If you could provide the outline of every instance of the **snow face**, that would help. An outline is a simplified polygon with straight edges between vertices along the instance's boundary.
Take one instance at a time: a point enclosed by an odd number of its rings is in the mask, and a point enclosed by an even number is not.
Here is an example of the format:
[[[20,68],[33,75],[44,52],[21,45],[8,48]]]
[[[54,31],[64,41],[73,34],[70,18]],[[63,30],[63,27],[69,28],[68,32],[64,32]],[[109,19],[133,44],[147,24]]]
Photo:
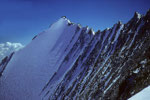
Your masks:
[[[147,87],[141,91],[130,98],[127,100],[149,100],[150,98],[150,86]]]
[[[4,43],[1,43],[0,46],[0,63],[1,61],[4,57],[11,55],[9,54],[15,51],[19,51],[18,50],[24,47],[21,43],[15,43],[8,42]]]
[[[75,25],[69,26],[68,25],[68,20],[64,18],[62,18],[58,20],[58,21],[51,25],[51,27],[43,32],[42,32],[28,45],[24,48],[14,54],[12,58],[8,64],[4,72],[3,73],[3,77],[0,78],[0,98],[4,100],[11,100],[9,99],[18,100],[37,100],[41,99],[39,95],[42,89],[45,85],[51,76],[56,72],[58,68],[57,64],[59,60],[61,61],[60,57],[63,52],[57,53],[62,49],[62,45],[56,43],[63,43],[67,45],[70,40],[68,39],[67,35],[68,35],[72,36],[75,31],[76,27]],[[52,52],[54,45],[57,45],[57,49],[56,47]],[[10,45],[10,42],[6,44]],[[63,38],[59,38],[62,37],[63,35]]]

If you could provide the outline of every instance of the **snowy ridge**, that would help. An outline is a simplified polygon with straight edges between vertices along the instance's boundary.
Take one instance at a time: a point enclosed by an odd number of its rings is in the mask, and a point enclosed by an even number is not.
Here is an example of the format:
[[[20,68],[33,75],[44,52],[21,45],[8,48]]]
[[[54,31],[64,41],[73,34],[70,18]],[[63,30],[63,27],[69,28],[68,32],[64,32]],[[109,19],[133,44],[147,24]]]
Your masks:
[[[147,86],[149,84],[143,84],[141,83],[140,78],[145,79],[147,83],[150,81],[146,79],[150,76],[146,76],[143,78],[140,74],[148,73],[149,69],[148,64],[150,62],[149,55],[149,50],[150,46],[148,45],[150,42],[149,35],[150,37],[150,28],[146,26],[150,25],[150,17],[148,13],[144,16],[140,15],[136,12],[134,16],[127,24],[122,24],[120,21],[111,28],[101,31],[94,32],[91,28],[86,27],[82,27],[79,25],[71,22],[65,17],[60,18],[58,21],[51,25],[49,29],[41,33],[35,37],[31,43],[21,50],[15,53],[12,57],[10,61],[7,60],[8,63],[4,70],[0,79],[0,98],[7,100],[9,99],[22,100],[42,100],[40,99],[47,100],[59,100],[66,99],[64,100],[77,99],[103,99],[101,100],[110,99],[117,99],[119,100],[128,98],[137,92],[142,88]],[[141,86],[138,90],[136,84],[141,84]],[[4,65],[0,65],[0,67]]]

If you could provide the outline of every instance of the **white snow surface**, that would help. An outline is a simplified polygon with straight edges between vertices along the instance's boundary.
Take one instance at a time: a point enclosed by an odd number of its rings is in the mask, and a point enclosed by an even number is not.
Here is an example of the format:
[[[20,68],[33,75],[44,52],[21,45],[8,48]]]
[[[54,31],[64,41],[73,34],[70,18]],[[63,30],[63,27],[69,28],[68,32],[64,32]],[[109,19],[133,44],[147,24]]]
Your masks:
[[[147,87],[141,91],[130,98],[127,100],[150,100],[150,86]]]
[[[58,70],[58,61],[61,61],[61,57],[62,53],[64,53],[62,49],[65,49],[63,48],[68,44],[70,37],[65,35],[70,35],[72,36],[77,26],[77,25],[68,26],[68,20],[65,18],[60,18],[58,21],[51,25],[51,27],[43,32],[40,33],[32,42],[22,49],[15,53],[10,61],[7,66],[3,74],[3,75],[0,79],[0,98],[3,100],[41,100],[40,93],[42,89],[55,72]],[[54,50],[54,46],[55,44],[55,48]],[[63,44],[64,47],[61,45]]]

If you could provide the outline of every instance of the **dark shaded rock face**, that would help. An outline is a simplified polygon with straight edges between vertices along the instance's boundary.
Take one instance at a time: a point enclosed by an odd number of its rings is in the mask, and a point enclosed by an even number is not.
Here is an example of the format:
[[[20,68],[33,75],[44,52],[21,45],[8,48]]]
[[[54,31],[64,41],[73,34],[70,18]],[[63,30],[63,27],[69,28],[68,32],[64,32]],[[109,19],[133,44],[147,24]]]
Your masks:
[[[0,76],[1,78],[2,74],[6,67],[8,63],[12,57],[14,53],[13,53],[9,56],[7,56],[1,61],[0,66]]]
[[[52,76],[47,84],[43,88],[43,89],[39,95],[44,99],[57,100],[100,100],[126,100],[130,97],[149,85],[150,85],[150,12],[149,10],[145,16],[135,13],[134,17],[127,23],[123,24],[119,22],[112,27],[112,28],[96,32],[94,36],[92,28],[88,30],[86,26],[82,28],[78,26],[70,42],[64,52],[66,54],[59,68],[56,73]],[[1,76],[6,66],[10,59],[13,54],[9,57],[6,57],[0,65],[1,69],[0,72],[0,76]],[[68,27],[74,24],[70,23],[69,22]],[[73,44],[72,48],[69,48],[71,44]],[[78,36],[77,32],[81,32]],[[70,69],[62,69],[66,67]]]
[[[107,29],[101,32],[99,30],[93,37],[91,29],[88,34],[84,34],[85,30],[82,30],[77,42],[75,43],[73,47],[68,54],[62,65],[66,64],[73,55],[72,54],[76,55],[75,51],[79,50],[83,50],[76,59],[75,63],[71,68],[65,75],[65,76],[57,86],[54,90],[54,92],[50,94],[51,90],[51,81],[58,75],[55,73],[47,85],[43,88],[42,93],[46,96],[42,98],[49,97],[50,100],[61,99],[69,100],[76,99],[81,99],[90,100],[94,99],[107,100],[126,100],[130,97],[138,92],[150,84],[150,14],[149,10],[145,16],[135,13],[134,17],[127,23],[123,25],[120,21],[111,28],[112,29]]]

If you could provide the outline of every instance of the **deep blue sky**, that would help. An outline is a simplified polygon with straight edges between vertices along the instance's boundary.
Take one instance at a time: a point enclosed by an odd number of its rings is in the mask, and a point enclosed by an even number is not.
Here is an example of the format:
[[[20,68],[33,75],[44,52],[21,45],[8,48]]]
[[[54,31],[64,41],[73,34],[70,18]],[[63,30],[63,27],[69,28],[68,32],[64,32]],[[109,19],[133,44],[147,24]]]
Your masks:
[[[95,31],[99,30],[98,29],[102,30],[108,27],[112,27],[118,20],[120,20],[124,23],[125,23],[133,16],[135,11],[137,11],[142,14],[145,14],[146,12],[150,7],[150,0],[0,0],[0,43],[9,41],[10,42],[19,42],[25,44],[29,43],[34,36],[35,35],[44,30],[48,28],[50,24],[54,22],[62,16],[68,16],[66,17],[72,21],[72,22],[79,23],[83,26],[89,25],[87,26],[94,28]]]

